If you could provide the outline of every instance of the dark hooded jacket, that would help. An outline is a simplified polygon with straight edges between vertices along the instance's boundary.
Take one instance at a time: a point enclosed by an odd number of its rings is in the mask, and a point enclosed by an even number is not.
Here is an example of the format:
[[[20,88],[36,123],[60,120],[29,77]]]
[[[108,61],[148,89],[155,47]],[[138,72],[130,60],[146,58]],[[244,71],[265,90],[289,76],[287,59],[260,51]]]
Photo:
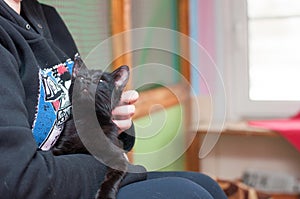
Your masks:
[[[54,8],[41,4],[33,0],[23,0],[21,4],[22,8],[20,15],[10,8],[4,1],[0,0],[0,134],[0,188],[1,198],[29,198],[34,199],[61,198],[93,198],[100,183],[103,179],[105,168],[94,158],[90,155],[81,154],[60,156],[53,156],[49,149],[61,131],[63,124],[70,112],[70,104],[66,95],[70,81],[70,75],[68,75],[72,68],[73,58],[78,51],[70,34],[62,20]],[[133,136],[134,131],[132,127],[127,134],[121,134],[126,150],[130,150],[134,142]]]

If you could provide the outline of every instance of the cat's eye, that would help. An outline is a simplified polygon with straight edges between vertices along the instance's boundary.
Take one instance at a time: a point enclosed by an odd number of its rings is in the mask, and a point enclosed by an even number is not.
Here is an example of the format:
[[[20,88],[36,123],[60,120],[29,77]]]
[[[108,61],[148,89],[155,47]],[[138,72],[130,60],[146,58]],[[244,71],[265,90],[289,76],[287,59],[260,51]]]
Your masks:
[[[107,82],[107,78],[106,80],[105,76],[101,76],[99,80],[99,83]]]

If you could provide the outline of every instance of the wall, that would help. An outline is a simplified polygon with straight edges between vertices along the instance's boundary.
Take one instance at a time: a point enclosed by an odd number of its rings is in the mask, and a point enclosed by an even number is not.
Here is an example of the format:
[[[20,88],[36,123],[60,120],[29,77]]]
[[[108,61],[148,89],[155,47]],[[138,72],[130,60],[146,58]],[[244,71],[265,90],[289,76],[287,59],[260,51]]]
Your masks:
[[[139,28],[139,30],[152,27],[152,30],[147,30],[143,41],[146,46],[154,43],[158,44],[163,41],[168,44],[167,50],[163,50],[158,48],[146,48],[138,49],[132,52],[133,64],[133,88],[141,90],[161,85],[167,88],[171,85],[178,83],[179,79],[178,75],[179,65],[178,57],[172,52],[178,50],[178,38],[170,33],[170,41],[164,38],[153,37],[154,28],[164,28],[164,30],[178,30],[178,18],[177,1],[171,0],[133,0],[131,9],[132,19],[132,28]],[[181,156],[183,152],[184,142],[182,122],[185,120],[181,117],[183,112],[181,106],[177,105],[154,113],[150,113],[149,115],[134,121],[136,129],[136,142],[133,155],[134,163],[143,165],[149,170],[184,170],[184,160]],[[135,38],[132,38],[132,45],[135,46]]]
[[[227,135],[222,135],[211,153],[203,159],[201,159],[201,167],[203,172],[224,178],[232,179],[240,177],[245,169],[250,168],[263,169],[279,172],[289,173],[300,177],[300,153],[296,150],[280,136],[276,137],[233,136]],[[220,74],[225,74],[230,78],[237,74],[227,74],[226,65],[232,64],[229,60],[232,58],[226,56],[226,52],[231,50],[227,42],[225,37],[227,29],[231,28],[225,22],[224,15],[226,8],[230,5],[231,1],[209,0],[190,0],[190,15],[192,27],[190,29],[192,38],[207,50],[207,52],[215,62]],[[219,96],[214,94],[220,91],[215,87],[207,87],[207,82],[205,82],[205,77],[209,81],[215,81],[216,74],[209,70],[214,65],[205,63],[201,57],[199,51],[191,52],[192,57],[198,65],[192,66],[193,76],[193,85],[198,93],[198,99],[194,99],[199,103],[200,117],[200,123],[207,125],[213,114],[218,114],[217,110],[222,102],[218,102],[219,99],[211,99]],[[225,95],[230,95],[227,89]]]
[[[177,105],[167,109],[164,109],[158,112],[153,113],[145,117],[138,119],[134,121],[136,130],[136,142],[133,150],[134,152],[133,158],[135,164],[140,164],[145,166],[149,171],[160,170],[184,170],[184,157],[181,155],[184,151],[184,139],[182,127],[183,115],[183,111],[181,106]]]
[[[208,156],[201,160],[202,171],[211,175],[227,179],[235,179],[240,178],[246,169],[254,169],[266,171],[274,171],[274,173],[284,173],[296,176],[300,176],[300,153],[284,139],[280,137],[241,136],[223,135],[214,149]]]

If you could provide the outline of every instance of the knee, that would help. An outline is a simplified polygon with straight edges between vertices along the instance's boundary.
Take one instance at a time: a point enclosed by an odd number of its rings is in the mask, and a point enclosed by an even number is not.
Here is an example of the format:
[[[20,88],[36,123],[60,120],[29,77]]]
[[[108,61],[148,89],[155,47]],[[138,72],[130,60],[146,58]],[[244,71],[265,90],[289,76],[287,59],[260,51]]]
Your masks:
[[[208,191],[198,184],[188,179],[179,177],[166,177],[162,178],[154,179],[131,184],[122,188],[119,196],[123,195],[128,197],[125,192],[127,192],[131,197],[129,198],[139,198],[139,196],[143,196],[144,199],[151,198],[155,198],[168,199],[166,198],[179,199],[185,198],[194,199],[213,199],[213,198]],[[131,195],[133,192],[128,189],[134,189],[135,196]]]
[[[205,188],[189,179],[178,177],[171,177],[168,179],[166,179],[166,188],[170,190],[174,191],[174,196],[182,194],[185,194],[180,197],[177,198],[200,198],[211,199],[213,198],[209,192]]]

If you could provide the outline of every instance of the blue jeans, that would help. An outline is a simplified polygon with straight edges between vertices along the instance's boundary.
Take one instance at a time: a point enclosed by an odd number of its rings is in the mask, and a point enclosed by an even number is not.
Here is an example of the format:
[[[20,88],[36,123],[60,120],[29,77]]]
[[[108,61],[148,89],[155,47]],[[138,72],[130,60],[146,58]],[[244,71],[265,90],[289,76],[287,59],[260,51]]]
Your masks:
[[[147,180],[133,183],[125,186],[120,189],[117,198],[120,199],[184,199],[225,199],[227,198],[223,191],[216,182],[209,177],[203,174],[195,172],[148,172],[147,176]]]

